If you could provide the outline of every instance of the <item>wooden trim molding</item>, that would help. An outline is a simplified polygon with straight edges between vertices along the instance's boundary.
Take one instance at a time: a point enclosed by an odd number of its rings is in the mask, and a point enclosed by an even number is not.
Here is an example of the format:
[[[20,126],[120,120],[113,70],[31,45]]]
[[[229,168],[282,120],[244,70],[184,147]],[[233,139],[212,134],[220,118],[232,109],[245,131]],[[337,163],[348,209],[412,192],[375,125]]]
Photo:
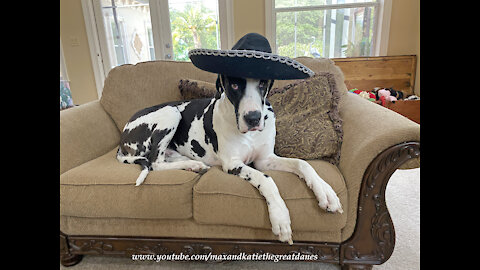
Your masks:
[[[389,259],[393,251],[395,243],[395,230],[385,200],[385,192],[388,181],[397,168],[409,159],[418,158],[420,155],[420,142],[407,142],[392,147],[379,154],[370,164],[364,174],[358,204],[356,227],[351,237],[341,245],[341,264],[381,264]]]
[[[129,237],[78,236],[69,236],[68,240],[71,254],[92,255],[104,255],[125,256],[130,257],[134,254],[178,254],[182,253],[186,255],[201,254],[218,254],[231,255],[244,253],[249,254],[257,253],[260,254],[291,254],[318,255],[319,260],[326,262],[339,263],[340,247],[338,243],[295,243],[291,246],[285,243],[266,241],[254,241],[223,239],[167,238]]]
[[[390,177],[396,169],[406,161],[420,156],[420,142],[406,142],[391,147],[379,154],[370,164],[364,174],[358,204],[357,220],[354,233],[349,239],[341,243],[315,242],[296,242],[292,245],[275,241],[261,241],[229,239],[167,238],[120,236],[83,236],[67,235],[60,232],[60,255],[62,266],[72,266],[79,262],[83,255],[106,255],[131,257],[132,254],[205,254],[232,255],[244,253],[249,254],[257,253],[318,255],[316,262],[332,263],[342,265],[342,269],[371,269],[373,264],[381,264],[389,259],[393,251],[395,243],[395,233],[393,224],[385,202],[385,190]]]

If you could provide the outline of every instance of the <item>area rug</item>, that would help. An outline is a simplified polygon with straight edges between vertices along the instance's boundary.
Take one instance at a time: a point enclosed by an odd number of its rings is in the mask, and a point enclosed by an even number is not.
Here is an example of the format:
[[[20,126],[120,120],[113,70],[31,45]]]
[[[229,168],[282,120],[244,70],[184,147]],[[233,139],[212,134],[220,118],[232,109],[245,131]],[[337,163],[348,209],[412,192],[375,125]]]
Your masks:
[[[388,261],[381,265],[374,265],[373,270],[405,270],[403,269],[415,270],[420,269],[420,168],[407,170],[397,170],[392,176],[386,190],[386,202],[395,226],[396,238],[395,248],[392,255]],[[277,262],[257,261],[232,261],[220,263],[186,262],[179,261],[177,262],[133,261],[129,258],[106,257],[90,256],[84,256],[83,260],[78,264],[68,268],[60,265],[60,270],[94,270],[98,269],[107,270],[127,270],[131,269],[146,270],[179,270],[183,269],[196,270],[205,270],[213,268],[223,270],[258,269],[285,270],[295,269],[306,270],[340,270],[339,265],[305,262],[297,262],[281,261]]]

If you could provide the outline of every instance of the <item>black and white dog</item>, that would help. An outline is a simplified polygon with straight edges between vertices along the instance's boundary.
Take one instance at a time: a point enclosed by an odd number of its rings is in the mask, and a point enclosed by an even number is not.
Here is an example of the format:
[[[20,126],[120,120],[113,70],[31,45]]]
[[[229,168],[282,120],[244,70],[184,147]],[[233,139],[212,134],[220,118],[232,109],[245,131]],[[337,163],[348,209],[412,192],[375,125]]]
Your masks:
[[[210,168],[209,166],[220,165],[224,172],[236,175],[251,183],[266,199],[273,233],[278,236],[280,241],[292,244],[292,234],[289,212],[272,178],[262,172],[264,170],[278,170],[291,172],[299,176],[314,192],[321,208],[331,212],[343,213],[340,201],[333,189],[324,181],[306,161],[298,159],[280,157],[274,154],[274,147],[276,130],[274,110],[266,97],[273,84],[273,80],[250,79],[219,75],[216,83],[220,98],[202,99],[165,103],[144,109],[133,115],[124,128],[116,158],[121,162],[139,164],[143,168],[136,182],[137,186],[143,183],[150,170],[185,169],[197,172]],[[252,168],[246,164],[253,164]]]

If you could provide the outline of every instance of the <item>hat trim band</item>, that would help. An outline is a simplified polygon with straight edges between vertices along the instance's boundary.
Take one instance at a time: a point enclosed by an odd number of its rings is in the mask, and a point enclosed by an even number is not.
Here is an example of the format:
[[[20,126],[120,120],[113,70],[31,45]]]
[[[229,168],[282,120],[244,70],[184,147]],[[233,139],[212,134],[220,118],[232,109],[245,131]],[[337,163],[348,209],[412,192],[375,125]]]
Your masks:
[[[262,59],[269,60],[276,62],[277,61],[288,66],[290,66],[307,74],[311,77],[315,74],[312,70],[297,61],[285,56],[281,56],[271,53],[264,52],[252,50],[221,50],[205,49],[199,48],[201,49],[196,49],[190,50],[188,56],[197,55],[205,55],[209,56],[211,55],[215,56],[228,57],[241,57]]]

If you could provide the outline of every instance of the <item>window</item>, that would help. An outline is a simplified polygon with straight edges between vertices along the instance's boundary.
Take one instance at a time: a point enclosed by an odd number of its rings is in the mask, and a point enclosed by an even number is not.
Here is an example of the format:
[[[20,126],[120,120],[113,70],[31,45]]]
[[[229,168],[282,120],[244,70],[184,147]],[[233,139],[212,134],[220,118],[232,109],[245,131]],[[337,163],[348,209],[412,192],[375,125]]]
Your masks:
[[[105,51],[108,52],[110,63],[109,68],[128,63],[133,64],[143,61],[150,60],[148,33],[148,28],[151,27],[151,21],[149,5],[148,1],[101,0],[100,3],[105,35],[104,40]]]
[[[269,19],[271,29],[266,31],[270,34],[270,40],[276,53],[291,57],[307,56],[316,58],[321,57],[332,58],[377,55],[379,51],[378,44],[379,20],[382,16],[383,1],[378,0],[265,0],[270,3],[271,15],[267,12],[267,23]]]
[[[104,81],[109,71],[116,66],[124,64],[134,64],[145,61],[156,60],[168,60],[189,61],[188,51],[198,46],[213,49],[227,49],[234,45],[233,35],[233,0],[81,0],[93,69],[97,88],[98,96],[101,97]]]
[[[93,1],[92,5],[95,10],[94,14],[104,67],[107,72],[113,67],[124,64],[135,64],[139,62],[160,59],[183,61],[189,61],[188,50],[195,48],[204,48],[217,49],[221,48],[219,16],[219,0],[88,0]]]
[[[115,52],[114,65],[119,65],[123,64],[128,63],[127,56],[126,47],[123,41],[123,40],[126,36],[124,30],[124,24],[123,20],[119,21],[118,19],[116,22],[111,21],[110,26],[110,33],[112,38],[114,51]]]
[[[148,48],[150,56],[150,60],[155,60],[155,55],[153,41],[153,37],[152,30],[151,26],[147,26],[148,40]]]
[[[216,0],[169,0],[170,21],[172,36],[173,54],[174,60],[189,61],[188,52],[190,49],[197,48],[220,49],[218,4]]]

